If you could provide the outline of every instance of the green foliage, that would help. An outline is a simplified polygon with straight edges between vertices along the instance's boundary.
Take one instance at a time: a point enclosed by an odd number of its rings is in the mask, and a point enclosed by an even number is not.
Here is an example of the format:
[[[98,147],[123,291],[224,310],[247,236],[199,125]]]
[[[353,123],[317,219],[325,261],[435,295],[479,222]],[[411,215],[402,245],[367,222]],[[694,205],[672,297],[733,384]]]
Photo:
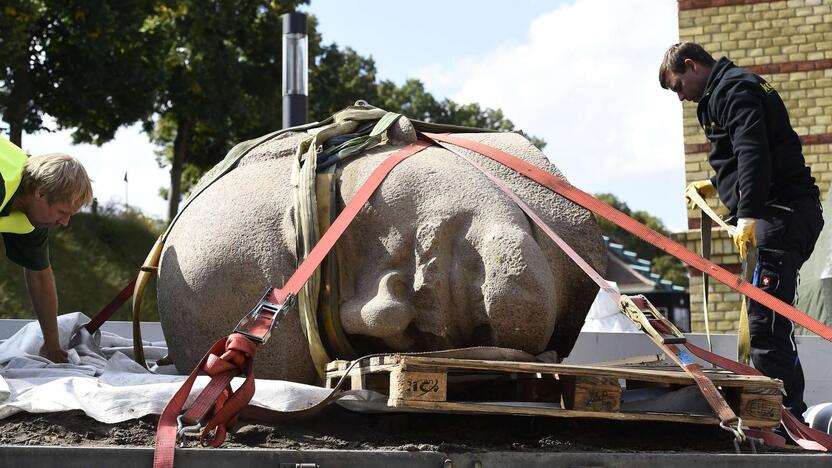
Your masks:
[[[653,264],[651,269],[654,273],[658,274],[664,279],[672,281],[675,285],[688,286],[689,282],[688,269],[681,261],[670,255],[665,254],[652,259]]]
[[[312,120],[321,120],[348,106],[353,104],[359,99],[363,99],[372,104],[378,101],[378,86],[376,82],[376,70],[374,61],[370,58],[362,57],[351,48],[339,49],[335,43],[328,46],[321,47],[310,68],[309,87],[309,114]]]
[[[378,86],[379,107],[392,111],[399,112],[409,117],[434,123],[447,124],[490,129],[496,131],[514,131],[515,127],[512,121],[506,118],[500,109],[482,109],[478,103],[460,104],[446,98],[440,102],[425,90],[423,83],[415,79],[410,79],[400,88],[390,81],[382,81]],[[542,150],[546,144],[544,140],[537,137],[526,135],[536,147]]]
[[[120,126],[138,121],[160,149],[156,158],[162,167],[170,166],[169,218],[176,214],[182,193],[187,192],[200,175],[220,161],[232,145],[276,130],[282,125],[281,58],[282,14],[293,11],[308,0],[100,0],[8,0],[0,9],[0,111],[11,129],[12,140],[20,144],[22,133],[43,129],[42,114],[52,114],[60,128],[74,128],[74,141],[101,144],[111,139]],[[505,131],[514,131],[514,124],[499,110],[435,99],[419,80],[410,80],[400,87],[389,81],[378,81],[375,62],[348,47],[342,49],[336,44],[322,45],[316,19],[310,16],[308,41],[310,62],[310,118],[322,119],[360,99],[420,120]],[[542,149],[546,142],[531,136],[532,142]]]
[[[111,139],[119,127],[151,115],[152,98],[160,81],[159,71],[161,62],[156,54],[161,38],[152,30],[142,29],[145,19],[155,6],[156,0],[104,0],[93,2],[82,0],[10,0],[3,3],[0,19],[0,111],[8,124],[11,139],[19,144],[23,133],[43,129],[42,114],[52,115],[60,128],[74,128],[73,139],[77,142],[103,143]]]
[[[676,284],[687,286],[688,282],[687,269],[683,263],[671,256],[667,255],[661,250],[643,241],[637,237],[603,218],[595,216],[603,233],[609,237],[612,241],[623,245],[625,249],[635,252],[639,257],[653,261],[652,271]],[[644,211],[632,211],[629,206],[610,193],[602,193],[593,195],[605,203],[632,217],[641,223],[666,236],[671,235],[661,220]]]
[[[169,0],[161,2],[147,26],[164,37],[164,47],[159,51],[163,58],[163,82],[154,105],[156,120],[144,122],[153,142],[163,147],[163,161],[171,167],[171,186],[169,196],[169,218],[173,217],[178,210],[183,172],[192,167],[201,172],[215,165],[234,143],[261,135],[280,127],[281,121],[281,15],[293,11],[303,0],[278,2],[266,0]]]
[[[54,230],[50,233],[50,256],[58,290],[59,304],[59,313],[81,311],[91,317],[107,304],[134,277],[156,239],[163,229],[162,224],[135,211],[117,212],[115,208],[109,207],[99,211],[97,215],[85,212],[73,216],[69,228]],[[34,318],[23,280],[22,269],[7,260],[3,251],[0,256],[4,257],[0,262],[0,318]],[[155,292],[155,280],[151,281],[144,298],[142,309],[142,320],[158,320]],[[114,316],[113,320],[132,320],[129,300]]]

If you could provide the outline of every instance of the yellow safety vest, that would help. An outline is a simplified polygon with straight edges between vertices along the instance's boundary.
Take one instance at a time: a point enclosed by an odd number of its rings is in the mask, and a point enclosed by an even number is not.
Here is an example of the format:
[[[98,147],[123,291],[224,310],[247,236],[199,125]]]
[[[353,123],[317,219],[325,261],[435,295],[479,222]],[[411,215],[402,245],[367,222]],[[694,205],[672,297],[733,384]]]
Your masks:
[[[0,210],[4,209],[17,190],[20,184],[24,164],[28,157],[21,149],[4,137],[0,137],[0,174],[2,176],[5,187],[5,194],[0,205]],[[0,216],[0,232],[22,234],[31,232],[35,229],[23,212],[16,210],[10,212],[8,216]]]

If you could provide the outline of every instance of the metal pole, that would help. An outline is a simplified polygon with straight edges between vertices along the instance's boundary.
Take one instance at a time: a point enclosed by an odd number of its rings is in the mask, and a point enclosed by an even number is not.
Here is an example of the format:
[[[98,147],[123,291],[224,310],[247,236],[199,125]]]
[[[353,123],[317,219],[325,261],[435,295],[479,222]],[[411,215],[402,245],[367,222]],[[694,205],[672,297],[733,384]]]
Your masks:
[[[307,123],[308,107],[307,99],[308,93],[308,55],[307,18],[305,14],[295,12],[282,15],[283,25],[282,55],[283,59],[282,76],[282,94],[283,98],[282,115],[283,128],[293,127]]]

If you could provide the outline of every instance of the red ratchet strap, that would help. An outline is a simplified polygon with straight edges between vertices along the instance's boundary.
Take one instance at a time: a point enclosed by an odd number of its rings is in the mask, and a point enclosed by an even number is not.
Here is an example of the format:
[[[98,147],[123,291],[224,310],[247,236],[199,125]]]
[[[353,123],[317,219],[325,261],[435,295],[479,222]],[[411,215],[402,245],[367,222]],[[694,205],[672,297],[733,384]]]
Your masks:
[[[158,422],[154,460],[154,468],[173,468],[176,439],[186,431],[202,429],[201,445],[216,447],[222,444],[228,430],[234,427],[239,413],[254,395],[253,360],[257,345],[265,342],[269,337],[273,326],[286,315],[297,294],[361,209],[380,185],[389,172],[400,162],[430,146],[430,142],[418,141],[390,155],[369,177],[283,287],[267,290],[258,305],[241,320],[231,335],[216,342],[167,404]],[[180,414],[195,381],[202,370],[212,378],[185,414]],[[237,391],[232,391],[230,381],[239,374],[245,374],[245,381]],[[203,428],[202,422],[212,409],[214,414]]]
[[[680,366],[694,381],[720,421],[720,426],[733,434],[738,441],[743,441],[745,437],[742,432],[740,420],[721,395],[711,380],[705,376],[700,365],[692,360],[687,353],[668,341],[659,339],[655,341],[658,346]],[[535,211],[521,199],[502,181],[495,177],[473,159],[444,145],[443,146],[466,161],[480,171],[487,177],[522,209],[530,219],[554,241],[600,288],[614,297],[617,303],[622,296],[607,283],[605,279],[540,218]],[[638,302],[640,298],[629,298],[634,303]],[[645,309],[646,304],[636,305]]]
[[[112,301],[108,304],[90,321],[84,327],[90,334],[94,333],[132,296],[137,279],[135,277],[125,288],[116,295]]]
[[[740,278],[714,263],[705,259],[672,240],[660,234],[618,210],[600,201],[570,184],[566,181],[514,156],[487,145],[451,135],[427,133],[425,136],[435,141],[445,142],[471,150],[498,162],[604,218],[652,245],[659,248],[688,265],[714,278],[734,290],[769,308],[827,340],[832,341],[832,328],[809,316]]]
[[[481,171],[509,196],[586,274],[601,288],[617,299],[621,296],[585,261],[564,241],[541,220],[538,215],[501,181],[493,176],[472,159],[442,144]],[[701,367],[693,361],[687,353],[667,341],[654,339],[657,345],[693,378],[721,420],[726,417],[729,422],[733,411],[728,408],[731,413],[716,408],[726,404],[712,383],[701,371]],[[799,421],[784,407],[781,417],[781,422],[791,438],[803,448],[824,451],[832,450],[832,435],[812,429]],[[426,137],[441,141],[453,140],[454,145],[464,147],[502,163],[526,175],[511,163],[518,162],[542,172],[547,173],[513,156],[477,142],[477,149],[468,146],[471,141],[453,137],[443,139],[446,135],[427,134]],[[703,349],[685,340],[682,344],[692,353],[703,360],[741,375],[762,375],[758,370],[723,357]],[[769,430],[744,429],[745,435],[762,440],[769,445],[784,446],[784,440]],[[672,241],[645,227],[609,206],[602,204],[609,211],[616,213],[652,233],[655,238],[663,239],[690,254],[696,256]],[[659,332],[671,335],[677,334],[661,321],[657,319],[651,319],[650,323]],[[564,182],[558,181],[563,185],[599,203],[596,199]],[[646,304],[635,304],[641,300],[637,297],[629,298],[638,308]],[[485,152],[502,153],[500,160]],[[556,191],[561,192],[533,177],[529,177]],[[619,224],[608,216],[604,217]],[[753,289],[758,289],[745,283]]]
[[[784,408],[782,412],[782,424],[793,440],[802,447],[811,450],[828,451],[832,450],[832,435],[813,429],[800,422],[793,414]],[[716,354],[688,342],[684,345],[695,355],[702,360],[741,375],[764,375],[759,371],[752,367],[739,363]],[[653,323],[659,331],[668,332],[663,324]]]

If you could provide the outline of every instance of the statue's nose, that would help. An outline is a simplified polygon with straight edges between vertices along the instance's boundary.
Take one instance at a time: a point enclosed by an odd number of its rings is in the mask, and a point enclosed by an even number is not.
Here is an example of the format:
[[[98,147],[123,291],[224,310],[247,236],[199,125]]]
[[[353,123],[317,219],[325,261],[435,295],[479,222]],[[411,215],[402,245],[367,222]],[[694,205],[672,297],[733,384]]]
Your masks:
[[[367,336],[381,339],[388,346],[396,350],[408,350],[414,343],[413,337],[407,335],[406,331],[411,324],[415,316],[415,311],[408,302],[406,295],[407,288],[402,281],[400,273],[392,270],[383,274],[378,283],[378,289],[372,297],[360,297],[350,300],[341,307],[341,317],[342,325],[346,333]]]

